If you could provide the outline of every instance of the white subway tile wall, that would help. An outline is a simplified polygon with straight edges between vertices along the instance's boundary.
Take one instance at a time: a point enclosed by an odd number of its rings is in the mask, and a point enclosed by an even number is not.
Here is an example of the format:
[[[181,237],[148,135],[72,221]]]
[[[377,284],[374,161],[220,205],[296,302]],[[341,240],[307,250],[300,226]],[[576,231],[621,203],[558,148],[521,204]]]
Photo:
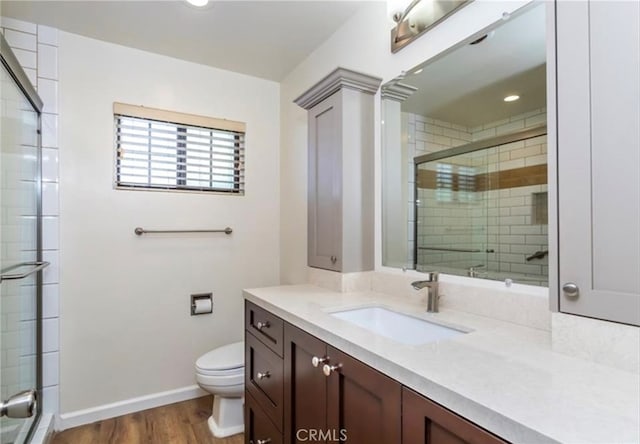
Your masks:
[[[547,225],[539,222],[537,203],[546,201],[535,197],[547,192],[547,185],[533,185],[483,191],[419,189],[417,205],[422,209],[428,201],[430,212],[419,211],[417,222],[412,196],[408,202],[409,228],[411,233],[416,222],[419,245],[423,247],[468,249],[483,251],[478,253],[465,253],[418,249],[418,263],[428,268],[438,268],[444,272],[449,267],[456,269],[482,265],[480,272],[485,271],[501,278],[508,277],[532,278],[531,283],[546,285],[548,269],[547,258],[526,260],[529,255],[541,250],[547,250]],[[431,153],[517,130],[540,125],[546,122],[546,109],[542,108],[505,119],[472,128],[403,112],[404,145],[408,155],[410,181],[408,185],[411,197],[415,186],[413,157]],[[441,174],[456,173],[463,177],[465,173],[472,175],[547,164],[546,135],[527,140],[515,142],[491,149],[456,157],[440,163]],[[414,239],[412,234],[409,238],[409,264],[413,260]],[[420,168],[432,169],[438,175],[437,162]],[[495,253],[483,253],[487,249],[493,249]]]
[[[5,38],[12,49],[19,49],[36,52],[37,42],[37,37],[35,33],[28,32],[24,32],[3,27],[4,33]]]
[[[43,155],[43,214],[43,259],[53,264],[44,272],[43,301],[43,343],[45,350],[43,358],[43,409],[47,417],[58,412],[59,386],[59,299],[58,278],[59,227],[58,183],[59,179],[58,162],[58,29],[25,22],[5,17],[0,17],[0,30],[11,47],[30,80],[44,102],[44,111],[41,119]],[[12,375],[11,370],[4,366],[13,365],[17,374],[19,360],[28,365],[35,365],[34,351],[29,345],[29,337],[21,340],[18,331],[2,331],[4,345],[15,343],[17,347],[4,352],[1,358],[3,380],[14,377],[17,382],[19,375]],[[12,303],[16,305],[16,311],[29,312],[25,307],[20,308],[20,295],[12,295],[5,307],[11,307]],[[32,326],[33,319],[21,319],[19,329],[27,333]],[[42,427],[38,429],[39,443],[43,440],[49,421],[41,421]],[[33,171],[24,171],[21,173],[33,175]],[[34,214],[30,208],[24,214]],[[3,318],[3,326],[12,324],[5,323]]]

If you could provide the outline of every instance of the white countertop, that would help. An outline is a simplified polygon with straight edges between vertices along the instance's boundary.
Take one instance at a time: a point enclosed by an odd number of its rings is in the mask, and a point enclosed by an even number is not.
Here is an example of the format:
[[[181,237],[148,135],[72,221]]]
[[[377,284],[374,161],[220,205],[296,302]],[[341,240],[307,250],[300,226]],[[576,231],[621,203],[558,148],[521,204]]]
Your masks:
[[[349,354],[477,424],[514,443],[640,443],[640,375],[552,352],[550,333],[497,320],[452,310],[444,310],[435,314],[426,314],[423,306],[411,300],[373,292],[339,293],[311,285],[260,288],[245,290],[245,298]],[[419,345],[404,345],[329,315],[330,311],[373,304],[385,306],[394,310],[463,327],[474,331],[447,340]]]

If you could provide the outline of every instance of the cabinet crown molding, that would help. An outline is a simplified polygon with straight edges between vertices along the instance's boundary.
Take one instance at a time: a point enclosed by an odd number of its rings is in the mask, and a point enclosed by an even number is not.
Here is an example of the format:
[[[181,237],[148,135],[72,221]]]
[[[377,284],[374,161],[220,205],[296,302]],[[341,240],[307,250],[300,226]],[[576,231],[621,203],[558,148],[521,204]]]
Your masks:
[[[380,86],[382,79],[340,67],[333,71],[301,95],[293,101],[307,111],[325,99],[341,89],[346,88],[370,94],[375,94]]]
[[[418,88],[413,86],[401,83],[397,83],[381,87],[381,97],[384,99],[389,99],[396,100],[401,102],[405,100],[413,94]]]

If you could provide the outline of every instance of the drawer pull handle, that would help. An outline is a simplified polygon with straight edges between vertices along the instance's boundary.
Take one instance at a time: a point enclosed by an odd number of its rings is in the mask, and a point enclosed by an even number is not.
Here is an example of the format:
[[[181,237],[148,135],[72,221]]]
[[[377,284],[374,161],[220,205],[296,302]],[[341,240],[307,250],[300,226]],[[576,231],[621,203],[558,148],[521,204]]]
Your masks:
[[[311,361],[313,366],[314,367],[318,367],[320,363],[325,363],[329,362],[329,357],[326,356],[322,358],[316,357],[318,356],[313,356]]]
[[[265,440],[260,439],[256,441],[256,444],[267,444],[271,443],[271,439],[269,438],[263,439]]]
[[[269,320],[264,322],[257,322],[256,327],[259,330],[261,330],[265,328],[269,328],[270,326]]]
[[[342,364],[338,364],[333,366],[326,364],[323,367],[323,371],[324,375],[328,377],[329,375],[330,377],[331,373],[340,371]]]
[[[265,371],[267,372],[258,372],[256,376],[258,380],[262,380],[263,379],[268,378],[271,376],[269,371]]]

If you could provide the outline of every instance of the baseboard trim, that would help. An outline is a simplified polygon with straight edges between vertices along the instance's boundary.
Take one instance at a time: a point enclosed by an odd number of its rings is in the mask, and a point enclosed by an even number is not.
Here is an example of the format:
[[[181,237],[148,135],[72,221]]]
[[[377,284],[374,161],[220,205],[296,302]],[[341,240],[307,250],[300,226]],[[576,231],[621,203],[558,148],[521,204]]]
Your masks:
[[[129,399],[82,410],[61,414],[56,424],[56,430],[60,431],[94,422],[144,410],[200,397],[208,395],[198,385],[195,385],[167,391]]]

